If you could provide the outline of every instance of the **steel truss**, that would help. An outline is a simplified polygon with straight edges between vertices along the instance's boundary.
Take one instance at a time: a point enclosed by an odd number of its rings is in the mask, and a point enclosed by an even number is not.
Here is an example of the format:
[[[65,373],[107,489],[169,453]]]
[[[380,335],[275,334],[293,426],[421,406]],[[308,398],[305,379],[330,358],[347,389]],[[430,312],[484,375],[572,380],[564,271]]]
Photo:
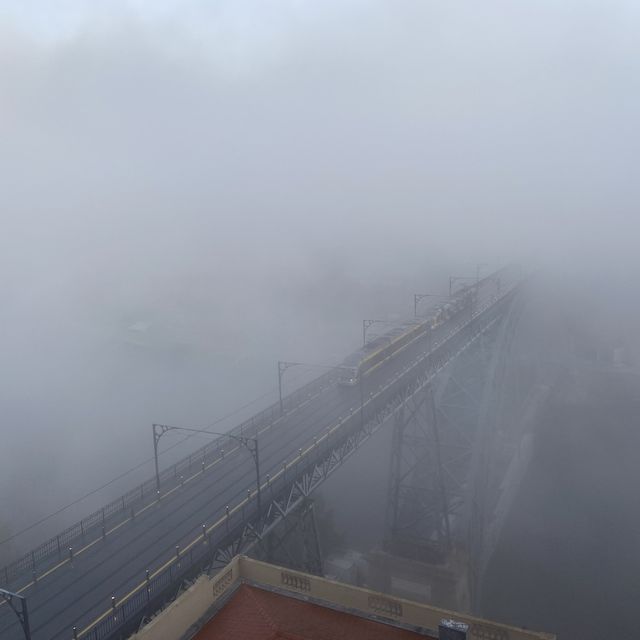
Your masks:
[[[512,356],[515,332],[523,309],[523,301],[520,297],[509,309],[496,336],[492,354],[488,362],[483,398],[478,415],[478,422],[471,464],[463,524],[467,538],[470,604],[472,611],[479,611],[482,580],[488,563],[487,532],[491,527],[497,503],[501,496],[503,480],[521,436],[522,418],[525,407],[531,403],[536,395],[535,377],[523,385],[523,376],[519,363]]]
[[[425,386],[421,393],[416,393],[401,406],[394,419],[389,490],[387,505],[387,531],[384,546],[391,552],[434,562],[442,559],[451,548],[451,519],[455,512],[455,506],[446,473],[447,469],[442,457],[443,449],[432,384]]]
[[[295,512],[323,482],[348,460],[360,447],[380,429],[405,411],[406,405],[425,395],[425,389],[432,395],[431,386],[434,380],[450,362],[459,357],[497,325],[507,310],[515,293],[513,289],[450,335],[445,341],[430,352],[426,353],[368,400],[362,412],[355,412],[339,424],[337,428],[331,428],[315,442],[314,446],[285,468],[283,473],[263,490],[263,511],[260,518],[257,513],[247,514],[229,534],[228,539],[218,546],[210,564],[211,569],[226,565],[235,554],[249,552],[257,542],[263,543],[267,535],[286,518]]]
[[[266,548],[268,536],[288,519],[294,518],[308,505],[311,494],[381,428],[393,421],[413,397],[422,394],[449,363],[463,354],[497,324],[507,311],[518,288],[514,287],[477,311],[473,317],[454,328],[442,342],[416,360],[368,398],[361,410],[354,411],[346,418],[316,436],[312,445],[262,486],[262,510],[258,510],[255,498],[238,509],[228,511],[224,524],[202,538],[202,545],[190,549],[189,554],[157,576],[144,593],[136,594],[121,607],[120,615],[102,623],[82,637],[98,640],[118,638],[135,627],[143,616],[148,616],[181,589],[182,585],[203,570],[214,572],[226,565],[237,554],[250,552],[258,545]]]
[[[507,308],[501,318],[483,331],[468,349],[452,360],[434,382],[409,398],[396,415],[393,433],[385,546],[390,552],[432,563],[445,563],[453,550],[465,550],[470,570],[469,588],[472,604],[481,573],[484,528],[491,515],[491,494],[506,465],[495,465],[495,459],[505,452],[496,443],[496,435],[505,433],[503,420],[507,373],[507,363],[521,305],[519,300]],[[498,440],[503,446],[509,439],[504,437]]]
[[[264,538],[254,548],[254,556],[269,562],[317,575],[323,575],[323,566],[322,555],[315,514],[314,501],[307,498],[294,513],[288,516]]]

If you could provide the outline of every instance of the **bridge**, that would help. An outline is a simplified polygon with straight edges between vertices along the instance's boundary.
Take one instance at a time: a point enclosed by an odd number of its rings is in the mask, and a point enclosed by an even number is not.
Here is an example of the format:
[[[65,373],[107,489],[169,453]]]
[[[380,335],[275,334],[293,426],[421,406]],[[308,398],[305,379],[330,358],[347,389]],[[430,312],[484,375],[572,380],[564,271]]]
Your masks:
[[[28,620],[32,640],[95,640],[126,637],[200,572],[219,568],[241,551],[268,557],[276,547],[282,526],[304,513],[313,492],[381,429],[392,429],[391,476],[387,506],[387,536],[389,547],[442,559],[463,545],[469,558],[469,605],[472,609],[509,497],[508,486],[522,434],[498,429],[501,409],[517,395],[509,392],[509,351],[522,303],[523,282],[517,269],[506,268],[473,283],[473,301],[416,335],[351,385],[342,384],[345,372],[338,366],[242,423],[224,436],[215,436],[203,447],[62,532],[0,570],[0,638],[16,640],[26,637],[15,602],[28,602]],[[154,444],[168,428],[172,425],[154,425]],[[307,569],[321,571],[320,558],[310,559]],[[10,602],[8,593],[25,599]]]

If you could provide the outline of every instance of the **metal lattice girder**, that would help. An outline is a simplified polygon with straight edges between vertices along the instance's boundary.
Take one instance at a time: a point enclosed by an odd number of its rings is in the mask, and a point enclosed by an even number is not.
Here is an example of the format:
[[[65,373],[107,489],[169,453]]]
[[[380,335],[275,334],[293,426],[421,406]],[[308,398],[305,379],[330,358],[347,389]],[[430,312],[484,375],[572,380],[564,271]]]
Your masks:
[[[450,362],[462,354],[496,324],[505,312],[513,295],[513,291],[508,293],[454,333],[431,353],[426,354],[409,368],[402,372],[385,387],[380,389],[366,405],[362,421],[358,412],[354,413],[318,440],[312,449],[284,469],[263,492],[263,516],[259,520],[256,513],[246,515],[229,535],[244,539],[242,548],[264,535],[291,513],[365,442],[400,411],[407,400],[427,387]]]
[[[499,497],[499,488],[513,451],[513,444],[520,439],[521,420],[507,420],[507,416],[521,416],[535,386],[531,384],[526,392],[516,371],[517,365],[510,356],[518,321],[522,313],[522,300],[518,300],[510,308],[501,326],[490,368],[491,375],[488,379],[486,398],[480,408],[478,420],[478,430],[472,463],[466,506],[467,545],[469,564],[469,583],[472,609],[477,609],[483,574],[486,567],[485,533],[494,515],[494,509]]]
[[[351,412],[347,417],[314,438],[313,443],[294,460],[286,464],[262,486],[262,508],[260,513],[255,499],[246,499],[238,506],[227,511],[226,517],[202,539],[198,547],[190,547],[188,567],[186,558],[184,566],[171,564],[155,580],[163,585],[177,585],[200,568],[216,568],[225,564],[237,553],[247,553],[286,518],[295,512],[322,483],[381,428],[392,422],[407,400],[423,392],[445,368],[448,364],[463,354],[497,324],[504,315],[518,289],[514,288],[480,309],[472,318],[454,327],[442,342],[416,359],[365,400],[361,410]],[[129,625],[137,623],[140,617],[152,611],[157,599],[135,592],[123,607],[127,613],[121,617]],[[124,624],[120,618],[116,621],[111,617],[99,623],[100,629],[95,628],[100,638],[111,638],[120,633]]]
[[[497,322],[443,370],[432,386],[426,387],[424,393],[407,398],[395,421],[392,452],[387,523],[387,543],[402,548],[402,540],[420,540],[423,547],[441,558],[451,548],[452,524],[457,526],[456,534],[460,539],[459,522],[464,503],[473,450],[479,405],[482,401],[488,349],[499,324]]]
[[[291,513],[365,442],[376,432],[404,409],[406,402],[423,392],[449,363],[463,354],[497,324],[506,311],[513,295],[513,290],[457,330],[431,353],[426,354],[409,368],[401,373],[385,387],[379,390],[365,406],[363,421],[357,411],[318,440],[313,449],[284,469],[283,473],[263,492],[263,499],[267,505],[260,522],[254,521],[249,534],[244,526],[236,530],[235,535],[245,537],[244,547],[272,530],[280,521]]]
[[[275,528],[255,546],[253,550],[256,557],[265,559],[270,562],[301,570],[321,576],[323,572],[323,561],[316,523],[314,504],[313,500],[307,498],[296,510],[281,521],[279,525]]]
[[[427,394],[408,397],[397,414],[393,434],[387,521],[387,543],[397,551],[403,549],[409,554],[415,554],[415,544],[433,559],[444,559],[451,548],[452,539],[469,547],[474,554],[480,553],[470,540],[470,531],[481,524],[485,515],[479,516],[486,503],[485,491],[480,494],[477,488],[487,486],[491,460],[487,453],[494,450],[488,428],[497,429],[502,425],[500,419],[505,397],[506,364],[520,305],[508,306],[503,317],[481,333],[474,343],[444,368]]]
[[[407,400],[395,417],[388,509],[388,537],[399,538],[407,534],[414,538],[420,538],[447,549],[451,546],[450,523],[450,505],[442,473],[440,437],[435,411],[432,386],[424,387],[422,394],[416,394]]]

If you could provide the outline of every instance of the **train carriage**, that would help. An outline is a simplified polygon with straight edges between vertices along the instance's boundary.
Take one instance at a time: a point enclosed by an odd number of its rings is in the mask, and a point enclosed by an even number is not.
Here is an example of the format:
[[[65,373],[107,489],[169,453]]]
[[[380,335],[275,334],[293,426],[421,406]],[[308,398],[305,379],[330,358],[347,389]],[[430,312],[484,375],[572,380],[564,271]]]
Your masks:
[[[450,300],[435,307],[430,315],[424,319],[412,322],[406,322],[372,341],[348,357],[342,364],[338,383],[343,386],[354,386],[365,377],[387,360],[394,356],[416,339],[440,326],[463,311],[472,308],[477,296],[477,287],[464,287]]]

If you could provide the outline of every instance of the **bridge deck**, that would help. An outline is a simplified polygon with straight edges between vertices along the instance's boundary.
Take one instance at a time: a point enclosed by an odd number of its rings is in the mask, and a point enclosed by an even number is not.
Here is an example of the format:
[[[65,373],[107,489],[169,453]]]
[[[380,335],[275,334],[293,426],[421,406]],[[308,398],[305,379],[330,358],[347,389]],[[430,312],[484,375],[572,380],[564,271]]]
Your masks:
[[[103,536],[87,537],[84,547],[74,549],[73,560],[64,553],[35,584],[26,576],[7,587],[15,591],[27,587],[22,593],[28,600],[33,640],[71,640],[73,626],[77,627],[79,635],[108,610],[113,596],[119,601],[145,580],[145,570],[153,571],[176,556],[176,544],[183,550],[201,533],[203,524],[209,525],[224,516],[226,506],[232,508],[246,499],[248,490],[255,490],[255,471],[250,455],[244,448],[233,445],[224,457],[208,462],[204,472],[195,465],[191,477],[186,477],[183,485],[164,487],[162,499],[141,508],[132,519],[126,518]],[[328,428],[360,407],[360,388],[339,387],[334,384],[259,431],[262,480],[269,474],[274,475]],[[433,331],[431,345],[425,335],[366,377],[363,385],[365,398],[374,390],[387,384],[429,348],[441,343],[461,320],[455,318]],[[0,609],[0,637],[7,640],[18,640],[24,636],[12,611],[4,604]],[[480,287],[480,298],[486,301],[494,292],[493,284],[487,283]]]

